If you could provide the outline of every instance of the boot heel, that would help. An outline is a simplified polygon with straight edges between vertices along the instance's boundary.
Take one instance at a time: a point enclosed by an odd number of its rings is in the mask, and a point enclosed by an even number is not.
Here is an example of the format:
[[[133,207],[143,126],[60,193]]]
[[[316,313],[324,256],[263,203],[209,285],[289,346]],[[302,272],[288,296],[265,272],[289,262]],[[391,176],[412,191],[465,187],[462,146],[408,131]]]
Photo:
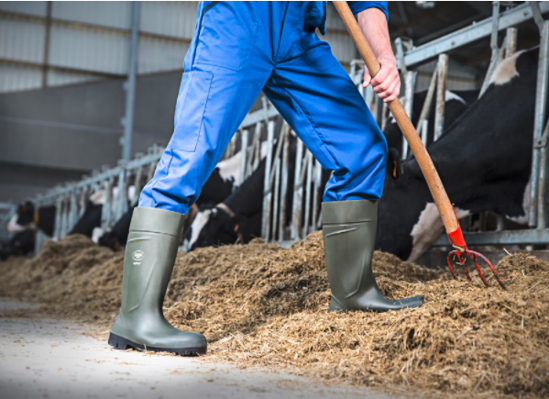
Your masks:
[[[333,297],[331,297],[331,299],[328,312],[342,312],[346,313],[348,311]]]
[[[134,347],[131,342],[121,337],[116,335],[111,332],[109,335],[108,344],[113,347],[117,349],[125,350]]]

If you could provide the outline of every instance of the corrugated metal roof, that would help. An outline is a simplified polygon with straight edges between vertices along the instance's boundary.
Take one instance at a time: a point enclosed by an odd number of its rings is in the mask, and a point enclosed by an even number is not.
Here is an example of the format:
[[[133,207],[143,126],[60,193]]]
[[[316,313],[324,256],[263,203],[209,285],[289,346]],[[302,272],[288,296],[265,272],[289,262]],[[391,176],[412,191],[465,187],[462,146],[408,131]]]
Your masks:
[[[117,1],[62,1],[58,2],[56,1],[52,3],[52,17],[65,20],[117,28],[129,29],[131,22],[131,10],[132,6],[131,2]]]
[[[45,16],[47,11],[47,1],[0,1],[0,10],[21,13],[38,16]]]
[[[108,73],[123,74],[127,72],[129,53],[129,34],[115,31],[107,31],[100,29],[68,26],[64,24],[53,24],[51,28],[51,37],[49,63],[54,65]]]
[[[40,87],[42,82],[42,72],[40,67],[35,67],[23,65],[19,65],[10,63],[0,62],[0,92],[6,92],[32,89]]]
[[[182,38],[187,39],[191,39],[194,31],[198,2],[169,2],[160,1],[156,2],[141,2],[141,14],[140,29],[141,31]]]
[[[15,60],[41,63],[43,59],[44,47],[45,27],[44,23],[31,20],[8,16],[0,16],[0,57]]]
[[[139,41],[138,60],[138,74],[167,70],[182,69],[184,58],[189,46],[188,43],[179,42],[171,40],[166,40],[142,36]]]

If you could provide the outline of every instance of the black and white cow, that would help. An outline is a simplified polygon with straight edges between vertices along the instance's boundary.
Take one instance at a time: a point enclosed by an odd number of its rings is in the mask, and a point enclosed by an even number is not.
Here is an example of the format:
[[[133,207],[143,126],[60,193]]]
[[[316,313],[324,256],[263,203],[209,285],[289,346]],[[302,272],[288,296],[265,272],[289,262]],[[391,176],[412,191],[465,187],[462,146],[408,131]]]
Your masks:
[[[0,260],[2,261],[6,260],[9,256],[24,256],[30,253],[34,250],[35,245],[35,241],[36,231],[32,229],[26,229],[16,233],[7,243],[0,245]]]
[[[503,61],[493,75],[490,86],[480,99],[461,116],[440,139],[427,148],[444,184],[450,199],[455,205],[458,218],[488,210],[503,215],[519,223],[525,223],[527,219],[529,184],[531,164],[537,68],[539,50],[535,48],[527,51],[522,51]],[[402,259],[415,260],[430,247],[443,231],[442,223],[422,174],[415,159],[409,159],[402,163],[402,173],[396,179],[387,177],[384,194],[379,203],[379,220],[376,248],[398,255]]]
[[[212,204],[201,207],[186,235],[184,245],[188,251],[201,247],[214,245],[233,244],[237,241],[247,243],[254,237],[261,236],[261,221],[265,167],[266,163],[263,159],[259,166],[243,184],[221,203],[217,205]]]
[[[88,201],[85,210],[83,214],[69,233],[69,235],[78,234],[82,234],[86,236],[91,238],[95,228],[99,227],[101,224],[101,217],[103,206],[103,204],[98,204]]]
[[[109,231],[100,236],[97,242],[99,245],[108,247],[115,251],[119,250],[126,245],[129,233],[129,229],[131,220],[135,206],[129,209],[113,226]]]
[[[8,224],[7,229],[11,234],[16,234],[25,230],[34,230],[38,229],[47,235],[51,237],[53,234],[56,210],[55,206],[45,206],[39,207],[37,211],[35,211],[35,207],[33,203],[29,201],[25,201],[18,206],[16,213],[12,218]]]
[[[445,93],[445,107],[444,132],[464,113],[466,109],[476,101],[480,91],[447,91]],[[401,152],[402,146],[403,135],[394,118],[390,113],[386,117],[385,127],[383,133],[387,140],[388,148],[394,148]],[[427,91],[422,91],[414,94],[412,118],[413,125],[417,125],[427,93]],[[434,134],[436,101],[433,98],[428,120],[427,145],[433,142]]]

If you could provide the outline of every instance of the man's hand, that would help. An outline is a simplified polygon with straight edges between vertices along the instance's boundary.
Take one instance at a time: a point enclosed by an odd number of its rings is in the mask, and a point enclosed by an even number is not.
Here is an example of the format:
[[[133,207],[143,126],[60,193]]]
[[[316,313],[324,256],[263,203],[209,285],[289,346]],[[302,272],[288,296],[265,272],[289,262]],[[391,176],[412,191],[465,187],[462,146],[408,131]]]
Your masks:
[[[360,26],[373,51],[381,66],[380,70],[373,80],[370,74],[366,67],[364,78],[363,87],[367,87],[370,83],[374,91],[383,101],[387,103],[396,99],[399,95],[401,86],[399,73],[396,67],[396,60],[391,47],[386,18],[384,13],[380,10],[376,8],[370,8],[358,13],[357,18]]]
[[[399,73],[396,67],[396,62],[394,58],[379,58],[378,61],[381,66],[381,68],[375,78],[372,80],[371,76],[367,68],[365,68],[363,87],[367,87],[371,83],[374,92],[382,99],[387,103],[396,99],[399,95],[401,86]]]

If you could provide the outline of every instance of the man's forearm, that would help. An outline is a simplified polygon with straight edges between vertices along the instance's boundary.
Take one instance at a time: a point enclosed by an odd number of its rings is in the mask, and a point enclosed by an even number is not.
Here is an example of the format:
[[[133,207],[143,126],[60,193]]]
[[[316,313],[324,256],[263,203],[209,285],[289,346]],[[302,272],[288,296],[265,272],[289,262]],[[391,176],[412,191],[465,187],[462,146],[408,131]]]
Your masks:
[[[400,92],[400,79],[398,71],[396,67],[396,60],[393,52],[391,46],[386,16],[379,8],[368,8],[358,13],[357,17],[359,25],[367,40],[371,47],[373,52],[381,66],[381,68],[373,80],[368,71],[365,69],[363,88],[371,84],[375,93],[386,102],[394,101],[398,96]]]
[[[395,57],[391,47],[387,21],[385,14],[377,8],[369,8],[357,14],[358,23],[373,51],[377,59],[391,59],[395,60]]]

